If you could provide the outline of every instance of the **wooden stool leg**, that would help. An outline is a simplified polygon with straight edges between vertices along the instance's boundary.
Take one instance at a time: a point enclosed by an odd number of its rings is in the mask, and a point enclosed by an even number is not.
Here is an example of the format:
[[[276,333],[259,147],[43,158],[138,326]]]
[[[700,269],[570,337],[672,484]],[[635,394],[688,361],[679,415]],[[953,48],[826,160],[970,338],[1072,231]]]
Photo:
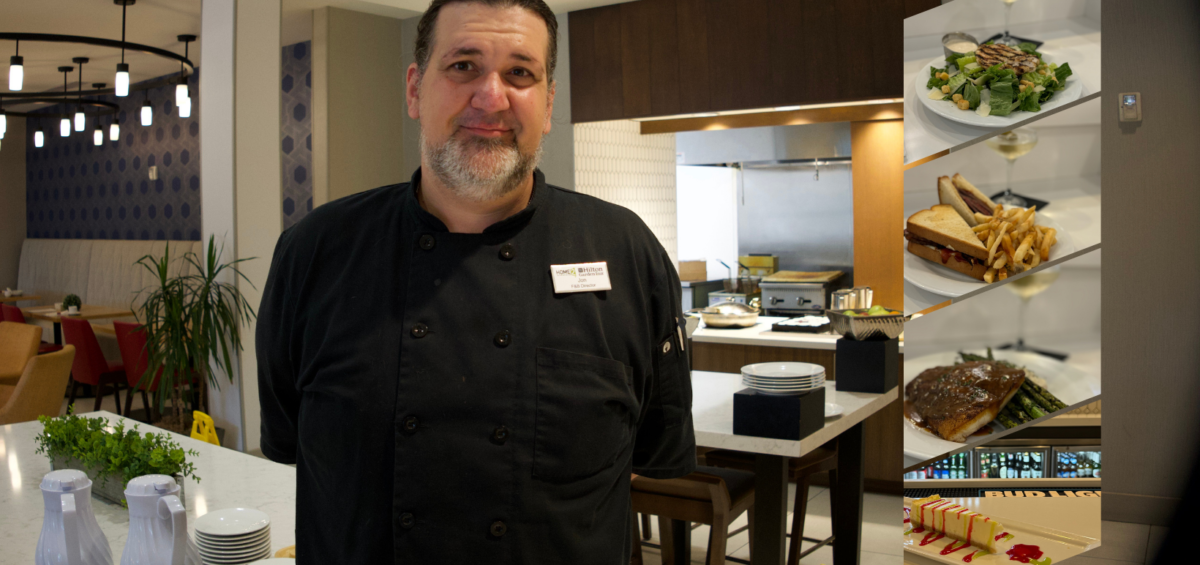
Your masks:
[[[749,538],[748,549],[751,560],[754,553],[753,549],[755,527],[754,516],[754,508],[752,504],[747,510],[748,532]]]
[[[713,524],[710,527],[710,533],[706,561],[707,565],[724,565],[726,560],[725,556],[727,545],[728,523],[728,515],[714,516]]]
[[[652,537],[652,527],[651,522],[650,515],[643,513],[641,516],[641,524],[642,530],[641,539],[649,541]]]
[[[76,396],[79,383],[73,379],[72,379],[70,383],[69,395],[68,400],[68,408],[75,403]]]
[[[149,403],[147,393],[144,389],[140,391],[143,404],[146,413],[147,423],[154,423],[154,414]]]
[[[835,469],[828,471],[829,477],[830,505],[830,513],[831,523],[836,524],[837,514],[837,507],[833,500],[833,493],[836,491],[838,482],[837,477],[838,471]]]
[[[119,382],[113,381],[111,384],[113,388],[113,392],[115,400],[116,408],[118,415],[126,416],[127,410],[126,413],[122,413],[121,407],[120,386]]]
[[[97,384],[93,412],[100,410],[103,396],[104,384],[102,380],[101,382]]]
[[[643,565],[643,560],[641,544],[641,537],[638,531],[638,513],[631,510],[632,550],[630,561],[631,565]]]
[[[124,410],[126,415],[130,414],[132,409],[132,402],[134,395],[131,389],[126,396],[125,406]]]
[[[787,560],[787,565],[798,565],[802,546],[802,537],[806,515],[809,486],[809,475],[803,475],[797,485],[795,501],[794,500],[793,522],[791,534],[791,545],[789,549]]]

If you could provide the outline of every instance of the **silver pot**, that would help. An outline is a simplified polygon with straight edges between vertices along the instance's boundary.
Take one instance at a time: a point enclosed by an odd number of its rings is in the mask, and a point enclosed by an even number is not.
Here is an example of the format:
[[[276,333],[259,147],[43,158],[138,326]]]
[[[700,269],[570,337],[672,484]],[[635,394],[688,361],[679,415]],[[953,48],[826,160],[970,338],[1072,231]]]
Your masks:
[[[756,325],[758,321],[759,309],[738,302],[727,301],[704,308],[690,310],[689,313],[698,313],[707,327],[750,327]]]

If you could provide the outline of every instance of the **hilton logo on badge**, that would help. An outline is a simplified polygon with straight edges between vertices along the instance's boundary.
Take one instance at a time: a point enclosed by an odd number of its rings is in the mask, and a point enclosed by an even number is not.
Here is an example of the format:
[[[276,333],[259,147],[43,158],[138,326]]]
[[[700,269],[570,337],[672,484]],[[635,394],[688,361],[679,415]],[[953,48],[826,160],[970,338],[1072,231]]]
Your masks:
[[[552,265],[550,269],[555,293],[564,293],[587,292],[611,290],[611,285],[606,262],[589,263],[562,265]]]

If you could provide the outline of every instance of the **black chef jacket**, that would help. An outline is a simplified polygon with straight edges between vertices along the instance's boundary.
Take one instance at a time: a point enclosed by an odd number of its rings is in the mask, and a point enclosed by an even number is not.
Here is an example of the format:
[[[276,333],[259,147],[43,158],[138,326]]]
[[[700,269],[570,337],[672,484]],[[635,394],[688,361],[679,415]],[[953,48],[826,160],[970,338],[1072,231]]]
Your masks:
[[[421,174],[419,168],[409,183],[379,188],[320,206],[279,238],[258,316],[256,338],[262,423],[261,451],[272,460],[297,464],[296,553],[301,564],[626,564],[631,552],[630,471],[658,479],[682,476],[695,470],[690,375],[682,338],[680,286],[674,266],[653,234],[633,212],[595,198],[548,185],[538,170],[528,208],[475,234],[450,233],[442,222],[419,205],[413,193]],[[608,291],[555,294],[550,266],[606,261],[612,288]]]

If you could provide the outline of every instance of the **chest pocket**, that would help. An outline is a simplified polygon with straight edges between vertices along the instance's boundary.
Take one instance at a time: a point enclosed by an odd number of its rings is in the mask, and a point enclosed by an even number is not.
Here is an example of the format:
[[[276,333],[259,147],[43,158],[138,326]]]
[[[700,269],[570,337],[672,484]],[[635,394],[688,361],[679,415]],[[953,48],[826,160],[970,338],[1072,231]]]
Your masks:
[[[611,466],[632,443],[632,431],[638,411],[637,401],[632,392],[632,370],[620,361],[547,348],[538,348],[536,352],[537,362],[537,404],[533,474],[538,479],[555,482],[569,482],[593,475]]]

